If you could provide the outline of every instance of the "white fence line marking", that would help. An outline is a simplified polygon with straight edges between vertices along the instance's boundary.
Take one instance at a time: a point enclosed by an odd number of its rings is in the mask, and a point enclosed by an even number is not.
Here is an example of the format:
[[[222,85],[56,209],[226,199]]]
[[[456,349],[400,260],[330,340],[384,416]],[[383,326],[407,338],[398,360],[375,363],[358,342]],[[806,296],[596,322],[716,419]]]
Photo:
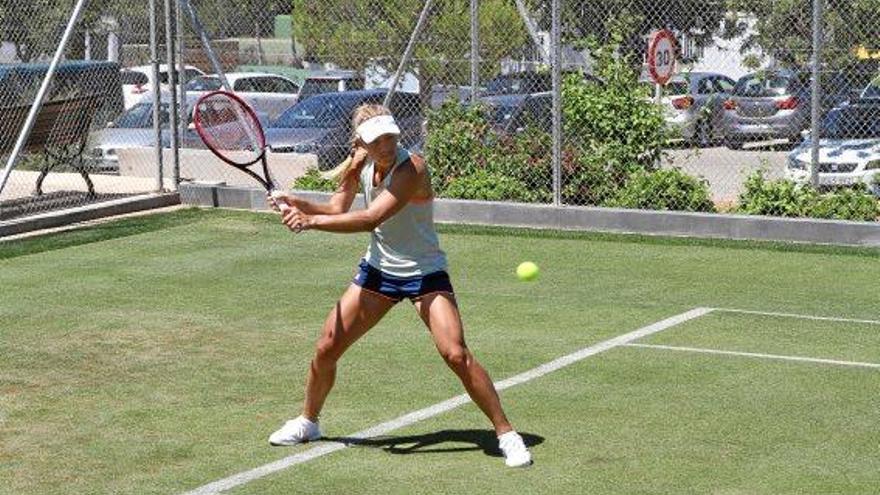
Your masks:
[[[689,347],[648,344],[629,343],[624,345],[626,347],[643,348],[707,354],[723,355],[777,360],[814,363],[844,366],[869,368],[880,369],[880,363],[873,363],[850,361],[783,355],[721,350]]]
[[[545,375],[589,357],[672,327],[692,319],[698,318],[711,312],[712,308],[697,308],[590,346],[494,384],[496,389],[500,391]],[[207,484],[185,493],[184,495],[201,495],[216,494],[291,467],[346,448],[345,444],[337,443],[320,445],[305,451],[278,460]],[[363,439],[379,436],[454,409],[471,401],[465,393],[447,400],[407,414],[345,437],[349,439]]]
[[[842,322],[866,324],[876,325],[880,325],[880,320],[860,319],[845,318],[839,317],[819,316],[780,312],[772,312],[749,310],[730,308],[711,308],[716,312],[744,314],[781,317],[825,321]]]

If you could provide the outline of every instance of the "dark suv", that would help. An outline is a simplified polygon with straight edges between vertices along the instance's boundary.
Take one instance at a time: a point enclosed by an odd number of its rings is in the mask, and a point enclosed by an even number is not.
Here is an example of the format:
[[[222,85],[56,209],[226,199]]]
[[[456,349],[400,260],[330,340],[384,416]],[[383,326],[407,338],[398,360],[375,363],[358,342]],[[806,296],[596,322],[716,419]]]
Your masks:
[[[319,168],[323,170],[330,169],[342,161],[350,150],[350,141],[352,133],[351,120],[354,109],[363,104],[381,104],[388,92],[384,89],[317,94],[293,106],[272,122],[266,132],[267,143],[273,152],[311,153],[317,155]],[[401,130],[400,145],[409,148],[420,142],[422,137],[422,114],[419,95],[415,93],[396,92],[392,97],[389,106]]]

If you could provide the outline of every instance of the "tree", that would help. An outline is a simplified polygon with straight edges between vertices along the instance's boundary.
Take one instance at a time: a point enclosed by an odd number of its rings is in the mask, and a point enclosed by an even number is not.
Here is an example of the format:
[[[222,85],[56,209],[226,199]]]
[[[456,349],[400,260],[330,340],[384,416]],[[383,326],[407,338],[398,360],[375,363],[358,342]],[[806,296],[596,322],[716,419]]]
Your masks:
[[[730,13],[725,21],[725,34],[729,37],[745,33],[748,21],[753,18],[755,25],[751,35],[747,36],[743,49],[759,48],[783,66],[800,67],[808,65],[812,54],[812,2],[799,0],[728,0],[727,8]],[[861,46],[877,49],[880,36],[880,0],[827,0],[824,7],[823,46],[823,58],[829,67],[838,68],[852,64],[855,60],[854,51]]]
[[[619,48],[621,52],[639,66],[646,49],[647,36],[653,31],[663,28],[670,29],[680,35],[685,34],[700,48],[712,44],[725,13],[723,2],[708,2],[700,0],[608,0],[602,1],[572,0],[561,2],[562,36],[563,42],[582,49],[617,42],[616,37],[624,36]],[[526,2],[531,14],[537,22],[541,30],[551,32],[551,12],[549,2],[542,0],[530,0]]]
[[[362,71],[371,64],[378,64],[390,72],[396,69],[424,4],[424,0],[395,0],[375,1],[327,0],[320,2],[305,0],[293,0],[294,34],[298,42],[304,46],[306,60],[333,63],[343,68]],[[429,97],[431,86],[436,82],[456,84],[469,84],[470,21],[468,0],[436,0],[414,51],[411,68],[418,76],[424,101]],[[504,57],[518,55],[527,44],[526,30],[512,3],[506,0],[481,0],[479,5],[480,71],[483,78],[496,74],[499,70],[498,63]]]

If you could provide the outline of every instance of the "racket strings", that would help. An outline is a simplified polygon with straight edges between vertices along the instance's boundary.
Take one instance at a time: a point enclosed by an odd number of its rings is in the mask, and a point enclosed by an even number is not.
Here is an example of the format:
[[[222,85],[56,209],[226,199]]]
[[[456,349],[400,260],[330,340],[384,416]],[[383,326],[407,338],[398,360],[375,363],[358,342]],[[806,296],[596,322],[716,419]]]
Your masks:
[[[252,162],[258,159],[263,150],[264,140],[260,124],[255,119],[252,113],[240,102],[224,94],[215,94],[202,99],[197,106],[198,118],[198,129],[199,133],[207,145],[214,150],[223,152],[228,158],[243,162]],[[235,152],[234,156],[225,152]]]

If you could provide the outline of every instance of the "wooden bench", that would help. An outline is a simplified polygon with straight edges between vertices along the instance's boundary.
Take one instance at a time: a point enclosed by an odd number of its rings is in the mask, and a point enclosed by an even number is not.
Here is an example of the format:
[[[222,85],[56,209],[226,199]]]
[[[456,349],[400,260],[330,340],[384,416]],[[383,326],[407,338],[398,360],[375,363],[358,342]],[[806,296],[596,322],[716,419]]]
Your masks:
[[[45,102],[39,111],[31,133],[22,151],[34,152],[43,151],[47,158],[41,166],[35,189],[37,195],[43,195],[42,184],[49,172],[61,163],[67,163],[82,176],[87,186],[89,196],[95,196],[94,185],[89,177],[84,154],[92,121],[101,103],[99,95],[89,95],[87,96],[74,96]],[[24,125],[31,105],[17,105],[13,106],[0,107],[0,153],[8,153],[13,149],[19,133]]]

